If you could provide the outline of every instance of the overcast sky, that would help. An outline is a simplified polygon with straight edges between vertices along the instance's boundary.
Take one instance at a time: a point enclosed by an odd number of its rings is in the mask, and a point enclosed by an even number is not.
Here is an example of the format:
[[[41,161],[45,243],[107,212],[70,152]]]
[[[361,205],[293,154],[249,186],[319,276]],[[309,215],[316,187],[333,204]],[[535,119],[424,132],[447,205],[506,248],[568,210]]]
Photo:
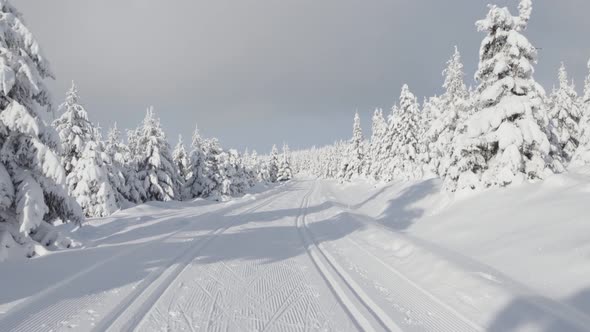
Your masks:
[[[60,103],[71,80],[75,80],[92,120],[107,128],[116,120],[122,128],[135,127],[142,119],[148,105],[154,105],[173,146],[179,133],[188,141],[197,121],[204,135],[218,137],[224,146],[241,148],[250,147],[266,153],[272,144],[286,142],[295,148],[326,144],[351,135],[353,113],[358,109],[368,131],[371,112],[377,107],[388,109],[396,102],[402,84],[406,82],[419,98],[441,93],[441,73],[456,44],[462,52],[470,85],[477,65],[479,45],[484,35],[476,31],[474,22],[486,15],[488,0],[171,0],[164,1],[146,0],[13,0],[41,44],[58,79],[50,84],[56,103]],[[590,55],[590,0],[535,0],[532,20],[526,34],[536,47],[541,48],[535,76],[549,91],[554,84],[560,62],[564,61],[580,89],[587,71],[586,64]],[[510,6],[515,13],[517,0],[497,0],[497,4]]]

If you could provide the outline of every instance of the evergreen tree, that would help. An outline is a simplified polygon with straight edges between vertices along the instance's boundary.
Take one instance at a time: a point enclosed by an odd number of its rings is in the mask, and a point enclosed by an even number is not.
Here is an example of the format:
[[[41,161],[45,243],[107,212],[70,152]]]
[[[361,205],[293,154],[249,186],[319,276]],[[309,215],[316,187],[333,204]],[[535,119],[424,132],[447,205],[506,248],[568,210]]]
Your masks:
[[[165,135],[160,125],[160,121],[155,116],[153,108],[149,108],[145,118],[136,138],[137,140],[135,150],[138,154],[135,158],[137,162],[138,177],[143,184],[145,191],[147,201],[169,201],[178,199],[178,195],[177,190],[178,186],[177,171],[171,155],[170,148]]]
[[[401,92],[399,106],[392,109],[392,115],[388,132],[388,137],[391,145],[388,150],[388,157],[390,164],[388,170],[388,174],[384,177],[386,180],[397,179],[416,179],[422,177],[422,159],[420,154],[424,150],[420,147],[425,142],[419,136],[420,119],[421,115],[416,97],[411,93],[407,85],[404,85]]]
[[[98,143],[93,140],[86,143],[81,157],[77,162],[75,170],[68,175],[69,190],[71,194],[78,202],[84,211],[87,217],[106,217],[117,211],[118,207],[116,197],[116,193],[109,180],[107,166],[103,163],[102,152]]]
[[[434,119],[426,136],[432,142],[430,148],[430,164],[435,173],[441,177],[445,177],[448,169],[451,163],[451,157],[454,139],[456,137],[458,124],[465,120],[468,107],[468,92],[464,82],[464,78],[463,65],[461,61],[461,56],[456,46],[455,51],[451,58],[447,63],[447,67],[443,72],[445,79],[443,86],[445,93],[440,97],[431,98],[426,108],[430,109]]]
[[[102,217],[110,215],[118,209],[116,198],[116,193],[109,180],[109,173],[107,163],[108,157],[103,152],[102,138],[99,128],[95,128],[88,118],[88,114],[84,107],[80,104],[80,100],[76,86],[72,82],[72,87],[66,94],[66,100],[60,108],[64,110],[63,114],[53,122],[60,138],[62,147],[62,164],[66,172],[66,181],[69,194],[75,198],[82,208],[87,217]]]
[[[94,130],[93,126],[89,120],[87,111],[80,103],[80,99],[76,85],[72,81],[72,86],[66,94],[65,102],[58,108],[64,113],[52,123],[59,135],[62,147],[61,156],[63,165],[67,176],[77,167],[77,162],[81,157],[84,151],[86,143],[93,140]]]
[[[190,163],[187,174],[188,178],[185,187],[185,193],[189,199],[199,197],[202,195],[205,188],[205,167],[206,157],[204,147],[204,142],[199,132],[198,125],[195,129],[192,139],[190,157],[189,159]]]
[[[376,179],[378,179],[382,170],[383,158],[382,152],[384,148],[387,129],[387,122],[386,122],[381,109],[376,109],[372,119],[372,134],[366,160],[367,164],[366,171],[366,175]]]
[[[575,154],[573,159],[576,164],[590,164],[590,60],[588,64],[589,73],[585,81],[584,91],[584,95],[582,99],[582,115],[580,123],[580,141],[579,146]]]
[[[581,106],[573,83],[568,82],[568,78],[564,63],[559,70],[558,79],[559,77],[559,87],[552,92],[549,112],[552,146],[551,155],[557,160],[561,161],[561,164],[568,164],[572,158],[578,147],[580,139],[580,130],[579,123],[582,115]]]
[[[59,218],[65,222],[82,223],[84,217],[78,204],[67,195],[65,171],[56,152],[60,144],[58,136],[54,129],[46,124],[38,110],[44,107],[51,111],[50,96],[43,79],[53,77],[48,63],[41,51],[39,45],[24,23],[19,12],[6,0],[1,0],[0,5],[0,43],[2,47],[0,54],[0,240],[0,260],[6,256],[6,249],[17,244],[28,246],[30,256],[35,254],[30,238],[40,241],[45,245],[51,245],[58,238],[45,236],[51,231],[50,223]],[[63,242],[55,244],[68,246],[70,244]]]
[[[276,146],[277,145],[273,145],[271,152],[270,158],[268,162],[268,177],[267,181],[268,181],[272,183],[277,182],[278,178],[279,164],[278,150]]]
[[[126,205],[126,201],[131,200],[127,183],[128,172],[125,166],[126,162],[127,148],[122,141],[120,131],[115,123],[113,127],[109,130],[105,144],[105,152],[108,158],[106,163],[109,181],[114,189],[117,193],[116,197],[118,205],[122,207]]]
[[[345,180],[349,180],[362,174],[363,174],[365,156],[364,145],[364,139],[361,126],[359,114],[355,113],[353,129],[353,136],[350,142],[340,177]]]
[[[290,155],[289,149],[288,145],[284,144],[283,147],[283,152],[278,174],[277,180],[280,182],[290,181],[293,177],[293,173],[291,168]]]
[[[550,145],[545,129],[548,124],[547,114],[543,107],[544,91],[533,79],[533,66],[536,62],[537,51],[521,33],[525,29],[532,10],[531,0],[522,0],[519,5],[520,16],[512,16],[508,9],[491,6],[486,18],[477,22],[478,29],[488,34],[482,43],[480,51],[480,62],[476,77],[479,82],[476,100],[476,113],[469,118],[467,133],[456,141],[453,154],[457,156],[447,178],[451,184],[448,188],[453,190],[458,187],[503,186],[527,179],[542,179],[552,161],[549,155]]]
[[[177,176],[178,180],[177,182],[178,188],[176,192],[180,194],[179,198],[183,198],[188,197],[188,192],[185,191],[187,180],[189,179],[190,167],[190,161],[184,145],[183,140],[181,135],[179,135],[179,139],[172,156],[175,165],[178,172]]]
[[[205,158],[204,160],[203,177],[203,186],[202,197],[210,197],[218,200],[224,193],[224,180],[225,180],[223,172],[222,165],[225,161],[226,156],[217,139],[213,138],[214,139],[207,139],[203,141],[203,150]]]

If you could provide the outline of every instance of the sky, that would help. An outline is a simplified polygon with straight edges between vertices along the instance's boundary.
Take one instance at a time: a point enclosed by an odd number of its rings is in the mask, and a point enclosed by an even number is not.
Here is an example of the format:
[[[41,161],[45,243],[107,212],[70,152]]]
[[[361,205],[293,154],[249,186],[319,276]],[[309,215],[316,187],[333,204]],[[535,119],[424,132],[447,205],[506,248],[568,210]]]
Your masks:
[[[486,16],[488,0],[274,0],[102,0],[98,1],[62,0],[12,0],[37,38],[56,75],[56,81],[48,82],[56,105],[63,100],[65,92],[74,80],[92,121],[107,129],[116,121],[120,128],[134,128],[140,123],[148,106],[154,107],[173,146],[181,133],[187,143],[197,122],[203,136],[219,138],[224,147],[257,149],[260,153],[267,153],[273,144],[287,143],[296,149],[329,144],[336,140],[349,138],[352,133],[352,120],[356,110],[361,114],[366,137],[370,135],[370,118],[375,108],[390,109],[397,100],[402,85],[406,82],[422,102],[424,97],[442,93],[442,71],[456,44],[462,53],[468,84],[472,84],[478,61],[479,46],[485,34],[476,31],[475,21]],[[562,60],[581,91],[590,55],[590,0],[535,0],[532,19],[525,34],[540,51],[535,77],[549,92],[557,80],[557,71]],[[496,4],[509,7],[516,14],[517,0],[496,0]]]

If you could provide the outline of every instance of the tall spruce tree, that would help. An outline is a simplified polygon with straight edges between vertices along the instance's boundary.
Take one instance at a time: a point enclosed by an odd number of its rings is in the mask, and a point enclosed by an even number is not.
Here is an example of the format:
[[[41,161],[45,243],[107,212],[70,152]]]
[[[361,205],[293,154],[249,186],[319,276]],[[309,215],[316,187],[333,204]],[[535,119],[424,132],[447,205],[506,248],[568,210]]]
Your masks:
[[[0,260],[5,257],[7,248],[19,244],[28,246],[28,255],[34,255],[34,250],[29,239],[43,240],[45,246],[58,239],[47,240],[46,234],[51,228],[50,223],[59,218],[65,222],[82,223],[84,216],[79,206],[67,193],[65,172],[57,152],[59,148],[59,138],[54,129],[46,124],[38,110],[44,107],[51,111],[50,95],[43,80],[53,77],[48,63],[41,51],[40,46],[30,31],[25,25],[21,15],[7,0],[0,0],[0,43],[2,50],[0,54],[0,240]]]
[[[522,0],[519,6],[520,16],[513,16],[507,8],[491,6],[486,18],[477,22],[478,30],[488,33],[481,44],[479,68],[476,74],[479,85],[476,94],[476,113],[468,120],[467,133],[457,140],[454,149],[455,160],[447,177],[448,188],[454,191],[457,187],[504,186],[527,179],[540,179],[545,177],[546,172],[553,161],[549,155],[550,145],[546,130],[548,120],[543,101],[545,94],[542,88],[533,78],[533,66],[536,62],[537,51],[522,33],[530,19],[532,4],[530,0]]]
[[[179,198],[177,191],[177,176],[178,172],[172,159],[170,146],[166,139],[166,136],[160,125],[160,121],[155,116],[153,108],[149,107],[142,125],[137,132],[136,143],[134,150],[138,153],[135,157],[137,165],[138,176],[144,187],[147,201],[168,201],[175,200]]]

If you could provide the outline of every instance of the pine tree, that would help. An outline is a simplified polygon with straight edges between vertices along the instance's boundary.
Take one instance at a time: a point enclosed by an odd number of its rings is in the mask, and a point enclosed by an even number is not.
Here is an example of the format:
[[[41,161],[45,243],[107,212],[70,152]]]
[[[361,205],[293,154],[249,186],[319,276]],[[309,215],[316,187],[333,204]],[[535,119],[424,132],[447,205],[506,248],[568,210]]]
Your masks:
[[[198,125],[195,129],[192,139],[190,157],[189,159],[190,163],[187,174],[188,178],[185,187],[185,193],[189,199],[199,197],[202,195],[205,188],[205,165],[206,157],[204,147],[204,142],[199,132]]]
[[[62,147],[62,164],[66,172],[66,181],[69,194],[75,198],[82,208],[87,217],[103,217],[114,213],[118,208],[116,197],[117,195],[110,182],[107,163],[109,158],[104,153],[100,128],[96,128],[88,119],[88,114],[84,107],[80,104],[80,100],[76,86],[72,82],[72,87],[66,94],[66,100],[59,109],[65,110],[62,115],[53,122],[60,138]]]
[[[279,169],[277,179],[277,181],[282,182],[288,181],[292,179],[293,177],[293,173],[291,168],[290,155],[289,149],[288,145],[284,144],[283,147],[283,152]]]
[[[148,196],[144,184],[144,180],[140,178],[139,169],[139,163],[142,159],[141,156],[143,152],[140,148],[139,144],[140,136],[142,127],[135,128],[137,129],[127,131],[127,138],[128,146],[127,144],[126,154],[124,158],[125,162],[124,166],[126,182],[126,187],[128,191],[127,199],[132,202],[139,204],[148,201]]]
[[[59,139],[55,130],[46,124],[37,110],[45,107],[51,111],[50,96],[44,83],[44,79],[53,77],[48,63],[40,50],[40,46],[24,23],[19,12],[6,0],[1,0],[0,5],[0,41],[2,48],[0,55],[0,148],[0,261],[7,255],[6,249],[17,244],[28,245],[29,255],[34,255],[34,251],[30,238],[40,241],[45,245],[53,244],[58,238],[45,236],[51,231],[50,223],[59,218],[65,222],[82,223],[84,218],[79,206],[66,192],[66,175],[56,152],[59,146]],[[70,245],[64,242],[57,245]]]
[[[80,103],[80,99],[76,85],[72,81],[72,86],[66,94],[65,102],[58,108],[64,113],[52,123],[59,135],[62,147],[61,156],[63,165],[67,176],[77,167],[77,162],[81,157],[84,151],[86,143],[93,140],[94,130],[93,126],[89,120],[87,111]]]
[[[75,170],[68,175],[69,190],[71,194],[78,202],[84,211],[87,217],[106,217],[117,211],[119,207],[117,206],[116,193],[109,180],[107,167],[103,162],[102,153],[99,144],[93,140],[86,143],[81,157],[77,162]]]
[[[584,95],[581,102],[582,112],[582,116],[580,122],[580,139],[579,146],[573,158],[573,163],[580,165],[590,164],[590,60],[588,66],[589,73],[585,80],[584,91]]]
[[[367,165],[366,168],[366,175],[373,178],[378,179],[382,169],[383,159],[382,152],[384,148],[387,129],[387,124],[383,115],[383,111],[380,109],[376,109],[372,119],[372,134],[366,160]]]
[[[175,165],[178,172],[177,176],[178,180],[177,182],[178,188],[176,192],[180,194],[179,198],[183,198],[188,197],[188,193],[185,191],[187,180],[189,179],[190,167],[190,161],[184,145],[183,140],[181,135],[179,135],[178,143],[174,149],[172,156]]]
[[[453,154],[457,156],[448,177],[449,183],[455,183],[448,188],[453,190],[458,187],[504,186],[527,179],[542,179],[552,161],[549,155],[550,145],[545,129],[548,124],[546,112],[543,107],[544,91],[533,79],[533,66],[536,62],[537,51],[521,33],[526,28],[532,9],[531,0],[522,0],[519,5],[520,16],[512,16],[508,9],[491,6],[486,18],[477,22],[478,29],[488,34],[482,43],[480,51],[480,62],[476,77],[479,82],[476,100],[476,113],[468,120],[468,132],[456,141]]]
[[[205,158],[204,160],[203,177],[203,186],[202,197],[208,197],[219,200],[224,193],[224,183],[223,164],[225,161],[226,156],[217,139],[213,138],[211,139],[207,139],[203,141],[203,150]]]
[[[351,139],[341,173],[340,178],[348,181],[354,177],[360,176],[363,173],[365,157],[364,144],[364,140],[359,115],[357,111],[354,118],[353,133],[352,139]]]
[[[558,79],[559,77],[559,87],[552,92],[549,112],[552,146],[551,155],[563,164],[568,164],[571,160],[578,147],[580,139],[580,130],[579,123],[582,115],[581,106],[573,83],[568,82],[568,76],[564,64],[562,64],[559,70]]]
[[[268,178],[267,180],[272,183],[277,182],[278,178],[279,165],[278,150],[276,146],[277,145],[273,145],[271,152],[270,158],[268,162]]]
[[[419,138],[420,128],[420,111],[416,97],[411,93],[407,85],[403,85],[400,96],[399,107],[393,107],[388,132],[388,138],[391,145],[388,149],[388,159],[390,163],[387,173],[384,179],[388,181],[394,179],[417,179],[422,177],[422,159],[419,153],[423,152],[422,144],[426,144]]]
[[[127,183],[128,171],[125,167],[126,162],[127,148],[122,141],[120,131],[115,123],[113,127],[109,129],[105,146],[104,151],[108,157],[106,164],[108,172],[109,181],[114,189],[117,193],[116,197],[118,205],[122,207],[126,205],[126,201],[131,200]]]
[[[169,201],[178,199],[177,186],[178,181],[177,176],[178,172],[172,159],[169,143],[167,142],[165,134],[160,126],[160,122],[155,116],[153,108],[149,108],[143,123],[138,132],[137,140],[135,150],[138,154],[136,157],[137,163],[138,176],[144,187],[147,201]]]
[[[456,137],[458,124],[465,120],[468,107],[468,92],[464,82],[464,78],[463,65],[461,61],[461,56],[456,46],[455,51],[451,58],[447,63],[447,67],[443,72],[445,79],[443,87],[446,91],[441,97],[431,98],[425,108],[430,109],[434,119],[429,129],[426,137],[432,142],[430,146],[430,164],[435,173],[441,177],[445,177],[448,169],[451,163],[451,157],[454,139]]]

